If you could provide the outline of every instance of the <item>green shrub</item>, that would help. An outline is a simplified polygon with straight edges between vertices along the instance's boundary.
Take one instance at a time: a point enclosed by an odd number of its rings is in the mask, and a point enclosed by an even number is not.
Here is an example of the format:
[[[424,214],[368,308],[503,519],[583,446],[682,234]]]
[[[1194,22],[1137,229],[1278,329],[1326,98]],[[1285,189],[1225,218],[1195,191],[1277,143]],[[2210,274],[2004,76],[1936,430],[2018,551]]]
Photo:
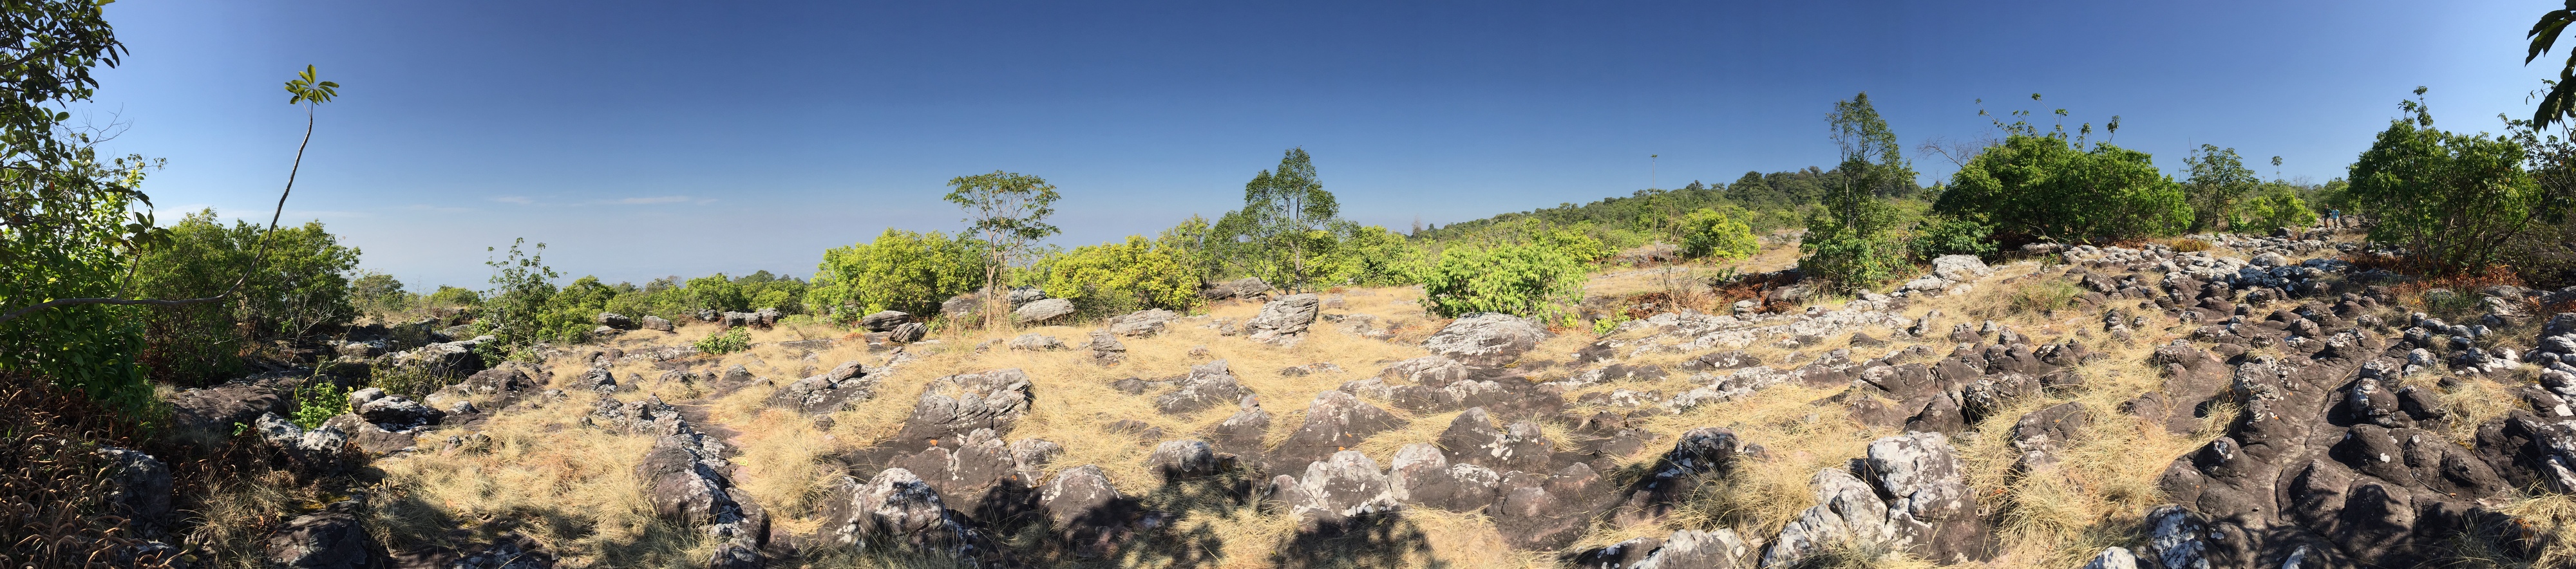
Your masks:
[[[307,386],[299,387],[294,393],[296,407],[292,414],[291,421],[306,429],[318,428],[329,419],[349,412],[348,394],[334,383],[318,378],[307,380]]]
[[[240,355],[274,340],[311,337],[328,328],[348,323],[358,312],[352,301],[348,274],[356,265],[360,251],[343,246],[317,222],[297,227],[282,227],[268,237],[266,257],[259,255],[265,226],[238,221],[228,225],[217,222],[214,210],[206,209],[190,214],[169,229],[169,239],[143,256],[135,272],[136,291],[146,298],[198,298],[233,292],[227,301],[179,307],[156,308],[147,312],[145,348],[139,359],[157,378],[195,386],[240,375]],[[259,265],[243,282],[244,270],[259,258]]]
[[[1440,262],[1424,279],[1426,308],[1444,317],[1483,312],[1496,312],[1524,316],[1540,316],[1558,311],[1560,306],[1578,300],[1588,277],[1580,263],[1550,248],[1533,245],[1503,245],[1486,248],[1456,247],[1444,251]]]
[[[1362,226],[1351,225],[1341,228],[1339,242],[1316,260],[1320,270],[1318,282],[1362,286],[1391,286],[1416,284],[1430,263],[1428,253],[1410,242],[1406,237],[1379,226]]]
[[[1905,245],[1917,263],[1929,263],[1931,259],[1941,256],[1959,254],[1990,258],[1997,252],[1997,244],[1987,238],[1993,228],[1969,219],[1944,216],[1936,216],[1919,225],[1914,236]]]
[[[896,310],[914,314],[936,314],[940,302],[983,286],[983,256],[976,242],[936,232],[922,233],[889,229],[871,242],[826,250],[809,289],[804,293],[804,304],[815,312],[832,314],[844,320],[883,310]]]
[[[2350,168],[2349,199],[2375,221],[2368,239],[2403,247],[2410,261],[2427,273],[2447,276],[2481,269],[2493,263],[2503,245],[2530,226],[2548,203],[2549,197],[2522,167],[2527,157],[2524,144],[2507,137],[2453,133],[2435,129],[2428,110],[2420,100],[2400,103],[2406,114],[2392,122]]]
[[[1050,260],[1043,289],[1049,297],[1071,299],[1081,310],[1094,314],[1109,314],[1147,308],[1185,310],[1197,300],[1198,281],[1181,259],[1141,236],[1130,236],[1125,242],[1083,246]]]
[[[1681,249],[1683,257],[1695,259],[1706,258],[1731,259],[1751,256],[1759,251],[1759,244],[1749,226],[1724,212],[1703,208],[1687,214],[1682,221]]]
[[[718,355],[747,350],[750,344],[747,328],[735,327],[722,333],[710,335],[698,341],[693,345],[702,353]]]
[[[1960,169],[1935,203],[1934,212],[1989,223],[1995,233],[2023,239],[2075,241],[2102,241],[2178,234],[2194,219],[2180,184],[2156,170],[2149,155],[2101,142],[2087,151],[2061,133],[2044,135],[2015,133],[2002,144],[1985,149]]]
[[[560,274],[542,263],[542,253],[546,245],[540,242],[531,253],[519,249],[525,239],[518,239],[511,245],[503,257],[487,260],[487,265],[495,270],[489,282],[496,287],[484,295],[483,312],[476,322],[477,332],[495,336],[505,351],[515,353],[542,341],[561,335],[570,324],[561,311],[550,305],[559,289],[552,282]]]
[[[1817,280],[1827,290],[1849,293],[1878,288],[1904,277],[1913,269],[1904,243],[1889,237],[1860,237],[1841,232],[1819,232],[1811,229],[1801,244],[1802,254],[1797,267],[1805,277]]]
[[[479,305],[482,301],[479,293],[475,290],[459,287],[441,285],[436,291],[429,295],[422,301],[423,305],[431,307],[467,307]]]
[[[1592,263],[1616,254],[1616,250],[1585,230],[1592,224],[1585,223],[1574,227],[1559,227],[1551,229],[1541,234],[1537,242],[1542,246],[1547,247],[1579,263]]]
[[[2288,185],[2267,184],[2263,192],[2240,203],[2237,209],[2239,219],[2233,222],[2232,226],[2242,232],[2267,233],[2284,228],[2303,228],[2316,225],[2318,217],[2306,202]]]

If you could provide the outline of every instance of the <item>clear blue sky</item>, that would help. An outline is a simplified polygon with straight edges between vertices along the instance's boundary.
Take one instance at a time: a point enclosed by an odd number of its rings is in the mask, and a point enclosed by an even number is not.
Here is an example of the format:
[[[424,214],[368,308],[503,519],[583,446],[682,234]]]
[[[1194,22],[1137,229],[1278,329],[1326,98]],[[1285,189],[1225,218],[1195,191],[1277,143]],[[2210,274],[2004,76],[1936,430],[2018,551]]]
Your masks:
[[[939,198],[949,177],[1000,170],[1042,175],[1062,188],[1056,243],[1073,246],[1157,231],[1192,213],[1213,217],[1240,205],[1242,184],[1294,145],[1306,148],[1350,219],[1401,229],[1526,209],[1835,161],[1822,118],[1835,100],[1866,90],[1910,149],[1931,137],[1972,138],[1989,129],[1974,100],[1990,109],[2067,108],[2079,123],[2123,116],[2116,143],[2152,153],[2169,172],[2200,142],[2236,148],[2253,164],[2283,155],[2285,177],[2336,178],[2419,84],[2444,128],[2499,131],[2498,113],[2528,114],[2526,96],[2551,70],[2521,65],[2522,33],[2552,2],[1648,2],[1086,3],[386,2],[124,0],[107,9],[130,53],[86,114],[131,125],[109,148],[169,159],[147,184],[168,217],[209,205],[228,217],[265,217],[305,123],[279,85],[309,62],[343,85],[341,100],[325,106],[288,219],[319,219],[365,253],[363,263],[414,285],[484,286],[486,249],[522,237],[551,244],[546,260],[563,272],[617,281],[759,270],[810,275],[822,249],[869,239],[887,227],[953,231],[961,215]],[[1915,155],[1927,183],[1950,173],[1947,161]]]

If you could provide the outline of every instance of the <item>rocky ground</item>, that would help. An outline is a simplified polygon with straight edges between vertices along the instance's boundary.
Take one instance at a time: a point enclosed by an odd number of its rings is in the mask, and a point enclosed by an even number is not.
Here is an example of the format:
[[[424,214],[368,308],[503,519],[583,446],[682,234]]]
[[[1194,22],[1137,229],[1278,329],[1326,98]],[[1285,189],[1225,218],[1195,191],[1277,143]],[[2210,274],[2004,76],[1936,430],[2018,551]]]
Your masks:
[[[470,339],[389,352],[387,344],[350,343],[324,372],[433,370],[467,379],[417,399],[372,389],[351,394],[352,412],[309,432],[277,417],[288,374],[172,395],[181,421],[206,427],[246,423],[308,470],[365,469],[342,493],[284,524],[258,554],[291,566],[582,567],[698,566],[1575,567],[1622,568],[1955,565],[2030,567],[2286,567],[2543,566],[2566,562],[2559,535],[2576,471],[2576,314],[2553,314],[2576,295],[2502,287],[2449,291],[2341,261],[2356,245],[2318,238],[2206,236],[2217,248],[2033,246],[1999,266],[1955,256],[1885,293],[1833,299],[1781,285],[1716,313],[1662,310],[1594,334],[1501,315],[1431,318],[1405,288],[1279,295],[1255,283],[1220,283],[1203,315],[1148,311],[1085,323],[1063,301],[1019,297],[1010,333],[961,330],[897,312],[870,316],[857,333],[777,322],[776,314],[718,314],[686,323],[602,315],[601,344],[544,350],[542,361],[484,365]],[[759,328],[747,352],[701,355],[690,342],[734,325]]]

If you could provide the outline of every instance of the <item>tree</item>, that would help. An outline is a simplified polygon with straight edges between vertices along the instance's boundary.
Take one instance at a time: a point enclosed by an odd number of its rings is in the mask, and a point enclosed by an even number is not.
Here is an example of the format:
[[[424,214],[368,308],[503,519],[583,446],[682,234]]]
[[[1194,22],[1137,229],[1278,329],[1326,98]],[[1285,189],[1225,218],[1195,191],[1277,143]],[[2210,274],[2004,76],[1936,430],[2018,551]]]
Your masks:
[[[2090,124],[2071,134],[2060,124],[2045,132],[2027,122],[2026,110],[2011,113],[2018,119],[2008,124],[1995,119],[1996,126],[2009,135],[2001,144],[1987,147],[1958,171],[1933,205],[1933,212],[1986,225],[2006,241],[2051,240],[2074,241],[2102,241],[2173,234],[2185,230],[2194,218],[2180,185],[2155,169],[2150,155],[2104,143],[2085,144]]]
[[[2193,210],[2192,231],[2223,230],[2235,214],[2236,206],[2257,187],[2256,173],[2244,167],[2240,157],[2233,148],[2222,149],[2205,143],[2186,160],[2191,176],[2184,184],[2187,202]]]
[[[1758,242],[1748,226],[1723,212],[1712,209],[1704,208],[1692,212],[1682,219],[1683,235],[1680,242],[1683,257],[1696,259],[1705,258],[1730,259],[1746,257],[1759,251]]]
[[[248,222],[218,223],[213,209],[192,213],[168,230],[168,237],[135,262],[131,288],[141,296],[160,298],[189,298],[223,294],[240,273],[239,267],[256,264],[253,275],[233,293],[234,301],[159,308],[144,313],[145,345],[139,361],[150,368],[154,377],[193,386],[237,376],[242,369],[239,357],[247,347],[263,345],[272,340],[308,338],[325,329],[348,323],[356,314],[347,277],[361,252],[343,246],[317,222],[270,232]],[[272,242],[265,258],[254,259],[263,240]]]
[[[895,310],[915,314],[937,313],[941,302],[956,295],[974,290],[983,282],[983,253],[971,240],[953,239],[940,232],[917,233],[890,228],[870,243],[827,249],[806,295],[805,305],[819,313],[829,313],[845,320],[884,310]]]
[[[1886,235],[1897,219],[1895,209],[1881,197],[1908,185],[1914,173],[1901,154],[1894,133],[1872,107],[1864,91],[1851,100],[1838,102],[1827,118],[1842,159],[1835,172],[1840,174],[1825,184],[1820,209],[1809,218],[1799,266],[1803,273],[1821,279],[1830,287],[1842,290],[1858,290],[1896,279],[1907,267],[1903,243]]]
[[[1043,288],[1050,297],[1072,299],[1077,306],[1096,314],[1118,313],[1143,308],[1185,309],[1197,299],[1197,281],[1178,257],[1141,236],[1131,236],[1124,242],[1079,247],[1052,262]]]
[[[548,306],[558,289],[552,282],[561,275],[541,262],[545,243],[538,243],[532,251],[522,251],[520,247],[526,242],[523,238],[515,240],[503,257],[488,259],[486,265],[495,271],[489,282],[495,287],[482,294],[484,313],[475,321],[479,330],[495,336],[503,347],[515,352],[526,348],[555,332],[561,322],[548,322]],[[487,252],[497,252],[495,248],[487,247]]]
[[[967,212],[968,233],[977,235],[985,245],[985,321],[989,328],[1000,329],[1008,325],[1009,300],[1002,290],[1004,273],[1014,258],[1040,239],[1059,233],[1060,229],[1045,222],[1053,212],[1051,206],[1060,196],[1056,187],[1038,176],[998,171],[986,174],[953,178],[949,183],[952,190],[944,199],[957,204]]]
[[[2400,102],[2402,113],[2350,167],[2350,199],[2377,222],[2370,231],[2370,240],[2402,246],[2412,262],[2428,274],[2452,275],[2484,268],[2493,262],[2502,245],[2529,227],[2536,218],[2547,213],[2548,198],[2521,166],[2527,157],[2523,145],[2507,137],[2451,133],[2434,129],[2428,106],[2420,99],[2427,89],[2416,88],[2417,100]]]
[[[2550,88],[2542,98],[2529,122],[2532,129],[2541,129],[2576,115],[2576,50],[2572,50],[2557,79],[2548,83]],[[2576,22],[2576,0],[2567,0],[2562,8],[2544,13],[2526,35],[2529,45],[2525,63],[2527,65],[2552,49],[2554,44],[2571,22]]]
[[[1299,147],[1286,151],[1276,170],[1263,170],[1246,185],[1244,208],[1222,216],[1214,229],[1215,241],[1231,250],[1227,257],[1241,270],[1287,290],[1304,290],[1316,275],[1313,258],[1332,247],[1331,227],[1338,219],[1338,205],[1333,195],[1323,189],[1308,153]]]

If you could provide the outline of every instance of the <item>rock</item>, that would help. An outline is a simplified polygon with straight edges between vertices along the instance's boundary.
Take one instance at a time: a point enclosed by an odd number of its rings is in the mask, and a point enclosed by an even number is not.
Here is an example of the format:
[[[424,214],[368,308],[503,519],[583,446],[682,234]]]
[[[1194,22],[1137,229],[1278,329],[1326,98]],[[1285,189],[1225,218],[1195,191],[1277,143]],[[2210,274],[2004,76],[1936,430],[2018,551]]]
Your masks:
[[[1619,509],[1622,524],[1644,523],[1657,519],[1689,497],[1706,477],[1724,474],[1732,469],[1742,448],[1742,443],[1731,429],[1704,427],[1685,432],[1677,441],[1672,449],[1657,459],[1649,473],[1626,490],[1624,505]]]
[[[1061,471],[1048,481],[1040,495],[1040,507],[1046,514],[1060,543],[1068,545],[1081,558],[1101,558],[1114,550],[1136,514],[1134,504],[1119,493],[1096,465],[1085,465]]]
[[[2138,569],[2138,560],[2127,548],[2113,546],[2105,549],[2089,561],[2081,569]]]
[[[1015,323],[1026,324],[1047,322],[1075,313],[1075,307],[1071,300],[1064,299],[1041,299],[1021,305],[1012,313]]]
[[[770,406],[784,408],[807,414],[829,414],[872,399],[878,382],[874,379],[866,377],[860,361],[847,361],[820,375],[805,378],[781,388],[767,401]]]
[[[473,340],[428,344],[416,349],[391,355],[397,366],[411,368],[435,377],[451,377],[466,376],[485,369],[486,363],[474,350],[486,336]]]
[[[1252,340],[1281,345],[1292,344],[1303,335],[1317,318],[1319,301],[1317,295],[1309,293],[1284,296],[1266,303],[1255,317],[1244,324]]]
[[[977,429],[990,429],[997,433],[1008,433],[1017,420],[1028,413],[1032,398],[1028,376],[1018,368],[954,375],[935,379],[925,386],[912,413],[896,436],[885,444],[891,448],[907,454],[936,445],[937,440],[959,438]]]
[[[940,314],[961,321],[967,317],[973,315],[982,305],[982,299],[973,293],[953,297],[941,303]]]
[[[1423,346],[1435,355],[1443,356],[1470,366],[1499,367],[1510,364],[1547,337],[1546,331],[1530,321],[1505,314],[1480,313],[1465,316],[1451,323],[1424,341]]]
[[[267,561],[275,566],[300,569],[365,569],[380,566],[389,556],[361,523],[362,506],[355,500],[343,500],[331,504],[322,511],[295,517],[265,541]]]
[[[1008,349],[1031,351],[1049,351],[1062,350],[1068,347],[1066,343],[1054,337],[1035,333],[1028,333],[1017,337],[1007,343]]]
[[[391,431],[405,431],[438,424],[445,413],[400,396],[381,396],[357,406],[356,412],[367,421]]]
[[[1173,440],[1160,443],[1150,454],[1147,463],[1166,480],[1173,481],[1215,475],[1225,467],[1212,445],[1200,440]]]
[[[824,521],[815,538],[826,545],[852,548],[864,553],[879,553],[886,550],[906,550],[934,554],[970,562],[1006,560],[1006,555],[997,545],[952,512],[934,489],[904,468],[886,468],[864,484],[849,476],[840,478],[826,500],[821,517]]]
[[[1226,360],[1219,360],[1210,363],[1194,366],[1189,374],[1180,380],[1181,388],[1156,398],[1155,405],[1160,412],[1167,414],[1185,414],[1239,400],[1252,394],[1251,390],[1240,385],[1235,377],[1231,375]]]
[[[1160,334],[1169,329],[1170,322],[1178,318],[1178,314],[1168,310],[1158,309],[1147,309],[1112,318],[1107,323],[1107,332],[1124,337],[1148,337]]]
[[[1271,290],[1270,285],[1256,277],[1248,277],[1238,280],[1212,284],[1200,291],[1201,297],[1209,300],[1250,299]]]
[[[1304,421],[1297,430],[1281,443],[1273,455],[1274,461],[1271,465],[1274,471],[1294,471],[1309,462],[1318,461],[1355,446],[1370,435],[1400,426],[1402,422],[1384,410],[1359,400],[1348,393],[1339,391],[1326,391],[1318,394],[1307,409]]]
[[[754,509],[735,490],[722,472],[731,470],[730,465],[721,455],[721,444],[689,429],[657,438],[653,446],[635,468],[635,476],[644,483],[646,501],[657,516],[692,528],[721,525],[760,535],[766,535],[766,527],[746,528],[742,526],[765,524],[765,520],[754,522]]]
[[[2169,569],[2209,569],[2213,567],[2205,539],[2210,536],[2205,523],[2200,517],[2178,505],[2164,505],[2153,508],[2146,517],[2146,526],[2150,532],[2150,538],[2145,550],[2162,567]]]
[[[1449,462],[1479,465],[1499,471],[1547,472],[1553,450],[1536,423],[1525,421],[1512,424],[1508,430],[1496,429],[1484,408],[1478,406],[1460,414],[1437,440]]]
[[[95,451],[105,464],[105,490],[102,498],[111,513],[126,518],[126,526],[133,534],[156,536],[171,521],[173,481],[169,467],[158,459],[142,452],[110,446],[101,446]]]
[[[1247,392],[1238,401],[1238,411],[1209,430],[1210,442],[1217,452],[1229,453],[1241,457],[1258,470],[1269,470],[1260,466],[1265,458],[1265,443],[1266,433],[1272,422],[1272,416],[1260,407],[1257,397]]]
[[[1974,495],[1965,477],[1965,469],[1945,435],[1938,433],[1917,432],[1873,441],[1863,462],[1874,486],[1883,493],[1893,497],[1889,502],[1889,522],[1900,532],[1896,538],[1920,556],[1938,562],[1954,564],[1985,560],[1994,554],[1991,530],[1979,517]]]
[[[1303,524],[1343,522],[1352,518],[1396,511],[1400,506],[1391,498],[1388,476],[1378,469],[1378,465],[1359,451],[1336,451],[1328,459],[1308,464],[1303,477],[1294,479],[1282,474],[1274,480],[1274,497],[1285,505],[1289,513]]]
[[[661,317],[648,315],[642,318],[640,328],[645,329],[666,332],[672,332],[675,328],[674,324],[670,321]]]
[[[1732,569],[1751,566],[1744,560],[1751,548],[1734,530],[1722,528],[1714,531],[1702,531],[1689,529],[1677,530],[1641,561],[1629,567],[1631,569]]]
[[[859,317],[857,323],[864,329],[876,332],[887,332],[908,321],[911,316],[907,313],[890,310],[884,310]]]
[[[1127,347],[1117,339],[1117,335],[1105,330],[1091,332],[1087,347],[1091,352],[1091,356],[1094,361],[1106,364],[1116,364],[1124,361],[1127,354]]]
[[[633,330],[638,328],[634,320],[624,315],[608,312],[601,312],[594,318],[597,324],[616,330]]]
[[[336,469],[344,449],[349,443],[350,436],[344,431],[329,425],[323,425],[309,431],[272,413],[264,413],[255,420],[253,426],[267,442],[285,451],[306,471]]]
[[[1933,267],[1932,274],[1942,279],[1957,282],[1971,281],[1992,274],[1992,269],[1974,255],[1944,255],[1935,258],[1932,263]]]
[[[1405,504],[1418,505],[1465,513],[1481,511],[1494,503],[1502,476],[1485,467],[1468,464],[1450,464],[1438,447],[1428,443],[1412,443],[1398,450],[1390,470],[1390,498]]]
[[[182,391],[171,399],[173,422],[182,427],[226,435],[232,434],[232,425],[251,423],[263,414],[280,410],[286,390],[269,385],[243,382],[234,382],[212,387]]]
[[[1844,470],[1824,468],[1811,479],[1817,504],[1803,511],[1782,529],[1761,558],[1760,567],[1786,567],[1840,544],[1854,544],[1865,546],[1890,543],[1896,539],[1896,529],[1889,521],[1889,510],[1868,485]]]
[[[894,327],[888,339],[893,342],[900,343],[912,343],[919,342],[927,335],[927,325],[919,322],[907,322]]]

